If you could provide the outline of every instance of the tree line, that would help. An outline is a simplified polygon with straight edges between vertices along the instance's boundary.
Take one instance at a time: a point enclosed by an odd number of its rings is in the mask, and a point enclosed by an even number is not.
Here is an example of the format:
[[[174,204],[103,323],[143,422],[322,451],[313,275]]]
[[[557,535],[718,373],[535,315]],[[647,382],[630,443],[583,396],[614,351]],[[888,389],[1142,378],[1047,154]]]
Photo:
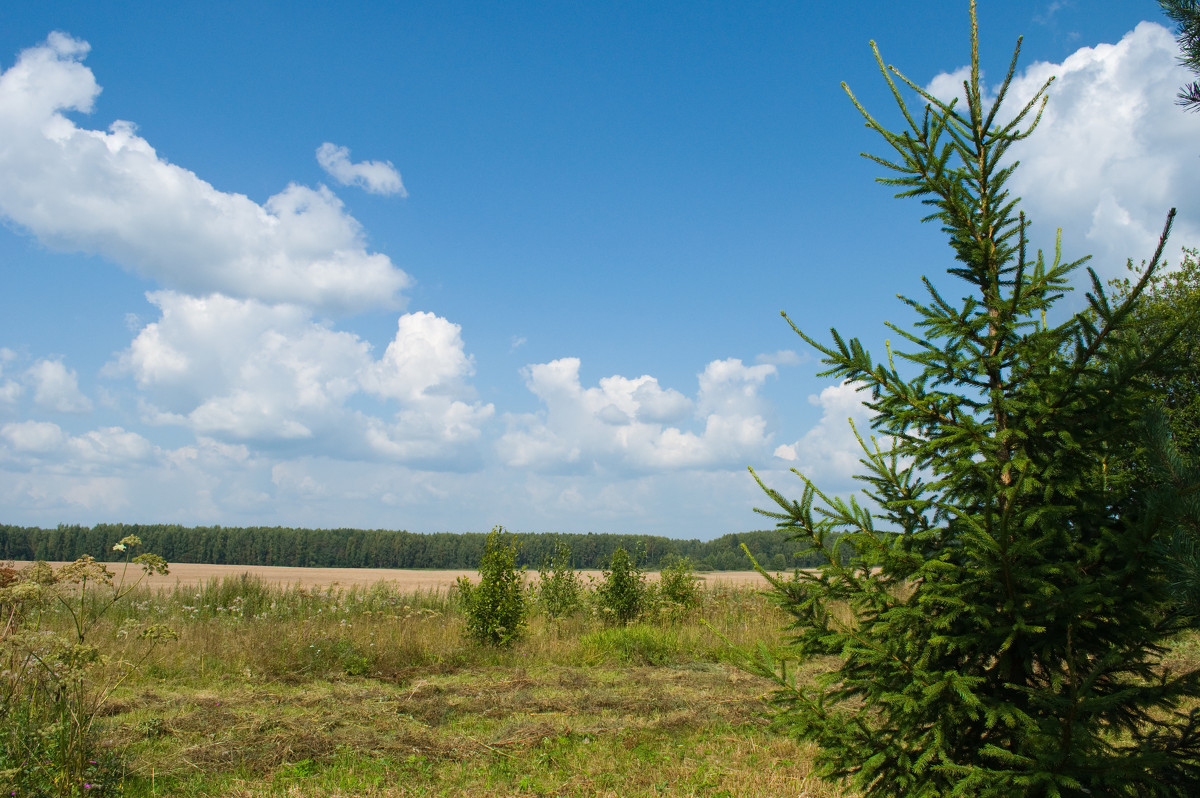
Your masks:
[[[434,569],[474,569],[481,564],[487,533],[416,533],[400,530],[372,529],[313,529],[282,527],[183,526],[174,524],[118,524],[62,525],[52,528],[0,525],[0,560],[70,561],[87,554],[103,562],[122,559],[113,546],[130,534],[141,538],[144,550],[162,556],[167,562],[257,566]],[[758,562],[773,571],[813,567],[822,563],[824,556],[788,539],[783,531],[767,530],[728,534],[710,541],[635,534],[553,533],[518,535],[517,565],[535,568],[554,557],[557,545],[569,545],[575,569],[598,569],[607,567],[616,549],[635,553],[640,567],[654,571],[687,558],[697,570],[746,570],[751,564],[741,547],[744,543]]]

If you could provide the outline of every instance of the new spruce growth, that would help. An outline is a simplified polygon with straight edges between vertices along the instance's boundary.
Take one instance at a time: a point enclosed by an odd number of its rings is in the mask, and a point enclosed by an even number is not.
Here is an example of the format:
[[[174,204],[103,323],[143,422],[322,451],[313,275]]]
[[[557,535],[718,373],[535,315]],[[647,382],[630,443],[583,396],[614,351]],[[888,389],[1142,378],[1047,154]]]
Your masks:
[[[1115,303],[1092,273],[1088,312],[1051,327],[1045,317],[1080,263],[1026,257],[1026,221],[1005,186],[1017,165],[1010,148],[1032,133],[1046,100],[1047,84],[1014,113],[1005,111],[1018,54],[992,101],[984,103],[972,2],[970,71],[961,101],[934,97],[875,55],[903,119],[903,129],[893,132],[850,95],[866,121],[892,151],[887,157],[867,155],[888,172],[880,181],[921,200],[949,237],[954,259],[945,281],[924,280],[924,300],[903,299],[919,318],[912,330],[889,325],[903,344],[879,362],[855,339],[820,343],[791,326],[823,355],[827,375],[856,384],[874,413],[874,436],[862,436],[866,501],[829,496],[800,473],[802,496],[794,501],[761,481],[780,527],[829,555],[826,564],[791,581],[770,578],[780,604],[792,615],[790,655],[797,660],[833,663],[823,675],[797,680],[764,653],[760,668],[778,678],[781,718],[796,735],[819,744],[819,774],[848,778],[865,797],[1200,795],[1200,673],[1170,671],[1163,665],[1163,650],[1185,621],[1170,598],[1162,550],[1173,535],[1179,491],[1151,490],[1147,469],[1112,469],[1112,464],[1140,449],[1147,435],[1144,395],[1135,384],[1160,354],[1122,333],[1159,261],[1171,219],[1149,265]],[[917,93],[924,111],[914,111],[903,98]]]

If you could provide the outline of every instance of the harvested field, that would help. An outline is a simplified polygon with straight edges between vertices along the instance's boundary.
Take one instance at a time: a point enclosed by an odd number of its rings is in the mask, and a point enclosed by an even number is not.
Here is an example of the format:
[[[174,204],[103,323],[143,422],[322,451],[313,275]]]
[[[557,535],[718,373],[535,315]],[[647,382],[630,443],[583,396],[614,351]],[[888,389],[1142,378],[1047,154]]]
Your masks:
[[[171,563],[169,575],[153,575],[143,583],[149,587],[172,587],[176,585],[193,585],[224,577],[250,574],[269,584],[310,587],[351,586],[367,586],[382,582],[394,584],[402,591],[423,591],[449,587],[463,574],[475,580],[475,570],[418,570],[402,569],[281,567]],[[722,571],[699,575],[710,586],[720,583],[733,586],[754,585],[766,585],[765,580],[755,571]],[[590,576],[598,581],[601,577],[601,571],[580,571],[585,580]],[[29,563],[17,562],[13,566],[19,570]],[[110,563],[110,569],[119,570],[120,563]],[[646,575],[652,580],[657,578],[657,572],[651,572]],[[529,575],[536,576],[536,571],[528,571]]]

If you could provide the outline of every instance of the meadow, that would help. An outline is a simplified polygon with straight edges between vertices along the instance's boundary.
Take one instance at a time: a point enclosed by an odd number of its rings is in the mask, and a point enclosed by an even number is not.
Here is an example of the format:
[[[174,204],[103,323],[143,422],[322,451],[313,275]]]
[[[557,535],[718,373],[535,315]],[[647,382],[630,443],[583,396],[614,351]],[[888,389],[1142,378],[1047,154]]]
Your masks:
[[[698,584],[699,603],[689,609],[654,600],[631,625],[613,625],[590,600],[571,616],[552,618],[534,601],[526,633],[510,647],[494,648],[469,641],[447,572],[431,586],[392,581],[275,579],[241,568],[238,573],[188,575],[174,570],[154,584],[140,584],[99,615],[87,638],[100,654],[87,678],[98,695],[82,794],[142,796],[299,796],[584,795],[833,796],[844,793],[809,776],[811,750],[772,729],[764,699],[772,684],[739,669],[740,651],[778,646],[786,619],[750,577],[710,574]],[[49,767],[22,780],[13,794],[62,794]],[[44,632],[72,630],[72,612],[48,604],[37,621]],[[134,668],[147,643],[129,630],[160,625],[173,630]]]

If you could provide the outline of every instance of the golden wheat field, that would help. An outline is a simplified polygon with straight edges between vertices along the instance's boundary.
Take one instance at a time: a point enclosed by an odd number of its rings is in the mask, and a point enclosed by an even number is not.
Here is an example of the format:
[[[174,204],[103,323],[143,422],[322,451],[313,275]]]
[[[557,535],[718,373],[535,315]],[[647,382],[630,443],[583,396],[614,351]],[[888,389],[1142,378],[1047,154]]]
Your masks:
[[[151,575],[142,584],[151,588],[201,584],[213,579],[249,574],[271,585],[312,587],[351,586],[367,586],[382,582],[391,584],[401,591],[422,591],[452,586],[459,576],[476,577],[475,570],[425,570],[403,569],[282,567],[180,563],[171,563],[169,573],[165,575]],[[710,585],[721,583],[732,586],[766,586],[766,580],[755,571],[720,571],[700,575],[701,580]],[[599,580],[602,574],[599,570],[579,571],[584,580],[590,577]],[[111,563],[109,569],[119,572],[121,563]],[[648,572],[647,579],[657,579],[657,572]],[[15,566],[19,569],[28,563],[16,562]],[[536,577],[536,570],[526,573]]]

